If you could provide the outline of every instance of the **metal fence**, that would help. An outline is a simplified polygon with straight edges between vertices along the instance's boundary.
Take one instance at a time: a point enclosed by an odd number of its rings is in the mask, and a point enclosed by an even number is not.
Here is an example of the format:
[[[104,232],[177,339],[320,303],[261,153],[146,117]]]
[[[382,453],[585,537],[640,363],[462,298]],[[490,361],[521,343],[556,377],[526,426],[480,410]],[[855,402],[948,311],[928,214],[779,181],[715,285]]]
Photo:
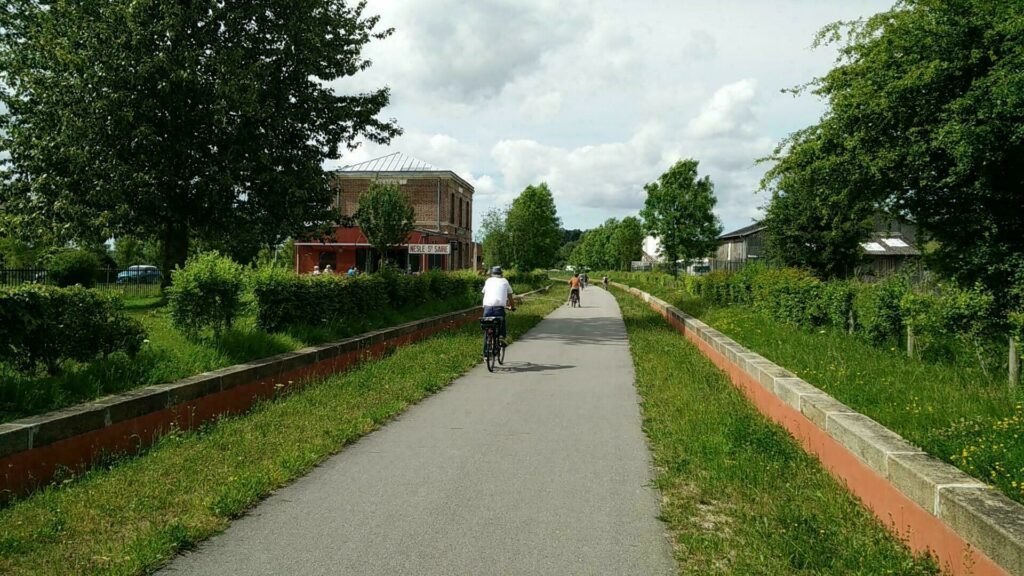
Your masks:
[[[142,270],[135,268],[127,269],[98,269],[94,288],[101,291],[115,293],[128,298],[138,298],[160,296],[163,274],[157,270]],[[45,284],[50,283],[48,270],[41,268],[0,268],[0,287],[9,287],[27,284]]]

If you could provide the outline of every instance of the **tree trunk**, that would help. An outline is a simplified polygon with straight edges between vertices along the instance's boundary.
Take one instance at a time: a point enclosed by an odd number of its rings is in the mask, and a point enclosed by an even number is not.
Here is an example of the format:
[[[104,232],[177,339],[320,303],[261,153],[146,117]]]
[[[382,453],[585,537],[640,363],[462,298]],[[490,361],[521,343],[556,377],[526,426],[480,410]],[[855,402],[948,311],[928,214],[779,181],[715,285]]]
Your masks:
[[[171,281],[172,272],[176,266],[183,266],[188,256],[189,244],[189,235],[187,226],[179,223],[166,223],[161,235],[161,265],[163,273],[163,286],[168,286]]]

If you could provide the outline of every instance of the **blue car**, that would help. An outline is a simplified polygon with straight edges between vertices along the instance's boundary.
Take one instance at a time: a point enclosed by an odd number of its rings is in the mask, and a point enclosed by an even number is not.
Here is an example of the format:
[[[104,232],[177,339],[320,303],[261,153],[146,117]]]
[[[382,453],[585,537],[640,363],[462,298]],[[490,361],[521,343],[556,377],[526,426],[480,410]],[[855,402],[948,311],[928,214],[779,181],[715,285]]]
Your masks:
[[[162,282],[163,277],[162,273],[156,266],[148,265],[133,265],[127,269],[118,273],[116,280],[116,284],[124,284],[128,283],[139,284],[152,284]]]

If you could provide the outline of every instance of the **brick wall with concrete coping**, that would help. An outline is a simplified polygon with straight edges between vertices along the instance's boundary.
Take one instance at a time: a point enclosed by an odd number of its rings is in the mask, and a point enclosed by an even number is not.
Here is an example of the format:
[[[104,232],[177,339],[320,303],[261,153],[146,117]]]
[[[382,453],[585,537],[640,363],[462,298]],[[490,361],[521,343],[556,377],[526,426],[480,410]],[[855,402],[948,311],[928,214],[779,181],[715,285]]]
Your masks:
[[[915,551],[927,550],[935,555],[945,572],[955,574],[1024,576],[1024,506],[955,467],[930,456],[894,432],[849,407],[762,356],[748,350],[715,329],[654,296],[622,284],[611,283],[645,301],[722,369],[763,414],[787,428],[806,450],[816,455],[825,467],[866,504],[869,509]]]
[[[395,348],[468,323],[480,317],[479,306],[362,334],[336,342],[313,346],[200,374],[170,383],[153,385],[106,397],[57,411],[0,424],[0,501],[32,491],[66,472],[81,473],[110,455],[137,453],[171,429],[190,429],[224,415],[244,412],[261,400],[271,398],[308,381],[346,370],[359,362],[380,356]],[[544,288],[516,297],[522,298],[548,289]]]

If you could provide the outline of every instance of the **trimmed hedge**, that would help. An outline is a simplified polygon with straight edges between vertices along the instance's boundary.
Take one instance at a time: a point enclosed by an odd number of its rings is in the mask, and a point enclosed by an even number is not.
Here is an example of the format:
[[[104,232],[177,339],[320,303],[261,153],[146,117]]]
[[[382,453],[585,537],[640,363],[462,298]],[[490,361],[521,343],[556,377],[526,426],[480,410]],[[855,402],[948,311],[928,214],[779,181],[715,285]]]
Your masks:
[[[905,277],[892,276],[875,283],[848,281],[823,282],[805,271],[791,268],[771,269],[754,264],[734,273],[718,271],[702,276],[682,276],[677,279],[661,273],[631,273],[615,275],[634,285],[652,285],[679,289],[714,306],[749,305],[778,321],[808,327],[830,326],[852,333],[876,345],[892,345],[902,341],[909,326],[915,335],[915,354],[933,357],[949,356],[956,345],[976,350],[984,369],[983,349],[1004,346],[1007,331],[1019,339],[1024,335],[1024,313],[1012,312],[1004,318],[998,315],[993,297],[978,287],[966,290],[944,285],[924,290],[914,289]]]
[[[0,291],[0,360],[22,371],[33,371],[42,365],[52,374],[59,371],[60,362],[66,360],[85,362],[116,352],[122,352],[133,355],[139,351],[146,336],[143,326],[122,311],[118,300],[78,286],[63,288],[48,286],[29,285]]]
[[[263,269],[255,272],[252,281],[257,325],[267,331],[278,331],[294,326],[321,326],[360,320],[388,308],[398,310],[414,307],[430,300],[441,300],[464,295],[478,295],[487,277],[471,272],[446,273],[434,271],[418,275],[390,273],[352,277],[341,275],[299,275],[279,269]],[[545,272],[516,273],[511,271],[506,277],[515,285],[537,286],[548,280]]]

